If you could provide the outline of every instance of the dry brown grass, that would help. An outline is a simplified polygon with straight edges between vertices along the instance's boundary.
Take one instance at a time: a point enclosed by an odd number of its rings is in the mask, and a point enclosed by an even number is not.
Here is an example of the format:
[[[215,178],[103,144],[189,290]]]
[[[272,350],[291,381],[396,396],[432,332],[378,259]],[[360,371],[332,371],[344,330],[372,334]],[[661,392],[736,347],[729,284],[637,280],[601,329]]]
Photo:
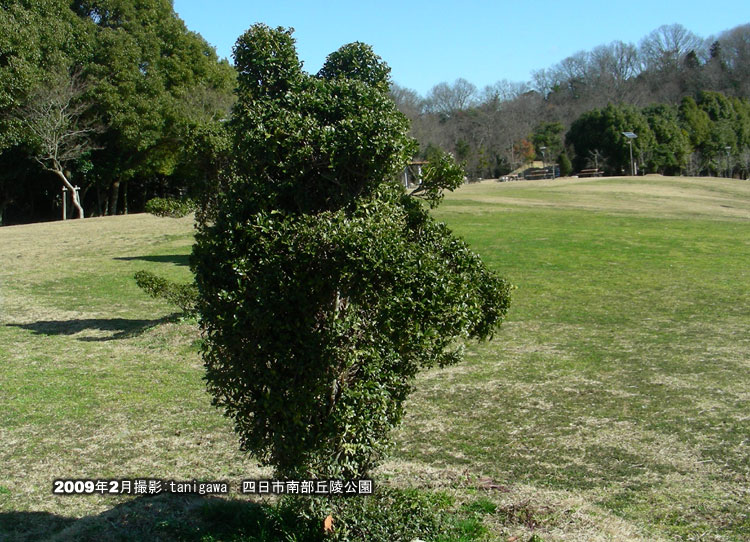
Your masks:
[[[454,195],[455,201],[468,200],[494,205],[501,205],[577,209],[604,212],[669,217],[697,216],[715,219],[750,219],[750,182],[718,178],[665,177],[658,175],[648,175],[643,177],[629,178],[561,178],[553,180],[524,181],[501,183],[486,181],[465,186]]]
[[[403,426],[396,431],[393,456],[374,473],[387,484],[446,491],[461,505],[488,498],[498,509],[482,517],[493,539],[526,541],[535,533],[549,541],[744,540],[750,506],[748,354],[750,348],[745,301],[750,299],[746,262],[750,251],[750,183],[723,179],[649,178],[583,179],[466,185],[448,199],[441,214],[499,270],[519,286],[509,321],[490,344],[469,345],[465,363],[420,375]],[[78,540],[91,525],[146,525],[161,513],[181,518],[202,500],[51,496],[52,479],[62,477],[239,480],[268,473],[240,451],[230,422],[212,407],[204,389],[196,323],[172,318],[172,308],[141,293],[131,279],[137,269],[147,269],[177,280],[190,280],[184,257],[192,243],[192,222],[139,215],[0,228],[0,358],[5,363],[0,379],[0,540],[5,519],[22,519],[36,524],[27,539]]]

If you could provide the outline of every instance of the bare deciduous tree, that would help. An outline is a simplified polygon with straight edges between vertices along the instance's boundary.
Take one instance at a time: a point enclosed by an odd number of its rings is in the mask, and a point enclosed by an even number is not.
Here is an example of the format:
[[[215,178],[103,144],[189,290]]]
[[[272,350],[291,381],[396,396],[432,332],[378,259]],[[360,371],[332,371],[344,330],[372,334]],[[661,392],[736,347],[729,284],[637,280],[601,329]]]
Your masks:
[[[628,101],[625,91],[629,80],[634,79],[640,72],[638,62],[638,55],[636,46],[619,41],[615,41],[609,44],[596,47],[590,55],[591,69],[596,80],[597,90],[601,97],[599,106],[610,102],[621,103]]]
[[[641,41],[640,48],[641,59],[645,68],[658,71],[678,69],[683,58],[691,51],[695,51],[703,56],[705,47],[703,40],[678,23],[671,25],[664,25],[653,31]]]
[[[563,82],[561,78],[561,74],[554,68],[532,71],[532,86],[545,100],[549,94],[556,88],[560,86]]]
[[[426,101],[426,105],[429,111],[435,113],[441,113],[447,115],[466,109],[472,105],[476,98],[477,92],[476,86],[462,78],[458,78],[453,84],[441,83],[434,86],[431,90]]]
[[[411,120],[416,119],[421,114],[423,106],[423,100],[415,90],[401,86],[395,83],[392,83],[390,89],[390,95],[396,104],[399,110]]]
[[[79,218],[84,218],[84,211],[77,192],[66,174],[66,165],[82,157],[97,147],[92,138],[100,129],[96,122],[86,116],[92,105],[83,99],[86,89],[86,85],[79,72],[62,69],[52,74],[46,84],[39,85],[31,94],[26,104],[15,112],[25,131],[27,140],[33,149],[33,157],[44,169],[55,174],[71,192]]]
[[[488,106],[492,109],[500,108],[502,104],[516,99],[530,89],[529,85],[524,82],[520,82],[510,81],[506,79],[502,79],[491,85],[486,86],[483,90],[480,102],[484,105]]]
[[[721,46],[722,56],[721,60],[730,73],[732,81],[729,86],[734,88],[735,95],[742,96],[747,96],[750,92],[750,24],[745,24],[736,27],[722,34],[719,39]]]

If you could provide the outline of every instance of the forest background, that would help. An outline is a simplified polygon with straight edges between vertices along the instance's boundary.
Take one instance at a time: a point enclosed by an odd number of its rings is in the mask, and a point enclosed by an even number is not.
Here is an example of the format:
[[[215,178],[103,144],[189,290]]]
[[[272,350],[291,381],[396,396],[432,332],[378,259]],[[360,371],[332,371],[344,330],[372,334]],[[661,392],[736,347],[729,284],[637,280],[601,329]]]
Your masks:
[[[80,202],[68,199],[68,215],[99,216],[141,211],[152,197],[185,197],[216,189],[212,184],[229,148],[224,124],[234,103],[235,71],[200,35],[187,29],[168,0],[148,0],[135,4],[121,0],[36,2],[0,0],[0,191],[0,225],[61,219],[63,188],[79,188]],[[629,147],[622,131],[634,131],[633,152],[640,173],[703,175],[748,178],[750,166],[750,24],[741,25],[705,39],[677,24],[658,27],[636,44],[615,41],[571,56],[551,67],[536,71],[529,82],[501,80],[480,90],[464,78],[437,84],[424,96],[394,83],[390,93],[401,111],[411,120],[412,134],[420,144],[418,159],[427,159],[437,149],[449,151],[465,166],[468,180],[500,177],[537,159],[560,164],[563,175],[594,167],[612,175],[629,172]]]

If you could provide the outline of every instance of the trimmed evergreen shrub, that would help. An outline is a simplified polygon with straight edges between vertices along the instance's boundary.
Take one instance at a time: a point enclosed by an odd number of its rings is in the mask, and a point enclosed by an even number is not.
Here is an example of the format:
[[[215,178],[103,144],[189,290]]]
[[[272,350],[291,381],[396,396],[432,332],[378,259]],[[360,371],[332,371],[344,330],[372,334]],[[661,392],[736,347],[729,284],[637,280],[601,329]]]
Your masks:
[[[163,217],[180,218],[186,216],[195,210],[195,203],[188,199],[184,200],[171,198],[153,198],[146,203],[145,207],[145,211],[156,216]]]
[[[213,221],[199,223],[191,263],[195,272],[208,387],[214,403],[233,419],[242,446],[283,478],[362,478],[386,451],[389,432],[403,417],[403,406],[418,370],[460,361],[463,339],[489,337],[508,311],[510,285],[493,273],[445,225],[435,222],[418,198],[437,206],[444,190],[459,187],[464,173],[447,154],[432,160],[419,187],[407,194],[398,179],[417,148],[408,134],[408,122],[389,97],[389,68],[363,43],[348,44],[331,55],[317,76],[303,73],[290,31],[256,25],[239,38],[234,53],[238,76],[238,99],[230,124],[234,140],[234,180],[218,200]]]
[[[135,273],[134,277],[137,285],[152,297],[164,299],[179,308],[185,313],[189,315],[195,314],[196,308],[197,290],[194,284],[180,284],[158,276],[150,272],[141,270]]]

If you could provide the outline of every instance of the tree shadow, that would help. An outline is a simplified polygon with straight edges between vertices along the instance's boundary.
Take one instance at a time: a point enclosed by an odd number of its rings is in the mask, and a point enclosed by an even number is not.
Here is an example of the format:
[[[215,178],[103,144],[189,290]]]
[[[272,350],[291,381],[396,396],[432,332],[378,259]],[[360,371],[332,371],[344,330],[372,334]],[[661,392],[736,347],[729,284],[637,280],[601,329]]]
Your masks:
[[[178,311],[162,318],[149,320],[143,319],[127,319],[121,318],[97,319],[47,320],[22,324],[10,323],[5,325],[12,327],[16,327],[29,330],[38,335],[52,336],[57,335],[75,335],[88,330],[99,332],[108,332],[112,334],[105,336],[88,336],[76,337],[77,340],[88,342],[104,342],[114,340],[126,339],[138,336],[150,329],[161,324],[178,321],[183,314]]]
[[[99,514],[78,518],[66,517],[46,512],[0,512],[0,540],[11,540],[19,542],[54,541],[59,542],[128,541],[161,541],[199,539],[193,537],[206,530],[202,525],[202,508],[210,505],[221,506],[222,499],[206,496],[164,493],[156,496],[143,496],[117,505]],[[247,509],[260,508],[258,504],[243,501],[240,506]],[[94,495],[83,498],[108,498],[103,496]]]
[[[99,514],[78,518],[71,518],[45,512],[0,512],[0,540],[12,540],[18,542],[52,541],[57,542],[111,542],[233,540],[255,540],[260,542],[287,539],[316,541],[323,539],[301,518],[280,516],[275,505],[244,500],[220,498],[206,495],[162,493],[154,496],[142,496],[117,505]],[[95,495],[86,498],[108,498]]]
[[[180,266],[188,266],[190,255],[172,254],[174,255],[150,255],[126,257],[115,257],[114,260],[127,261],[136,261],[136,260],[153,262],[164,263],[171,263]]]
[[[440,493],[403,489],[392,489],[366,497],[346,496],[283,495],[279,498],[251,496],[230,498],[226,496],[183,494],[164,492],[151,496],[140,496],[115,505],[101,513],[80,518],[70,518],[46,512],[0,512],[0,540],[63,542],[109,542],[164,541],[199,542],[211,541],[274,542],[285,540],[304,542],[324,542],[330,538],[324,527],[326,519],[333,518],[333,532],[339,531],[348,540],[395,540],[436,539],[440,533],[445,540],[476,540],[476,536],[458,537],[460,533],[469,534],[454,523],[450,503]],[[58,497],[62,499],[81,498],[103,500],[127,498],[94,494],[84,497]]]
[[[60,532],[75,522],[75,518],[68,518],[59,516],[45,512],[0,512],[0,540],[11,540],[21,542],[42,540],[53,533]]]

